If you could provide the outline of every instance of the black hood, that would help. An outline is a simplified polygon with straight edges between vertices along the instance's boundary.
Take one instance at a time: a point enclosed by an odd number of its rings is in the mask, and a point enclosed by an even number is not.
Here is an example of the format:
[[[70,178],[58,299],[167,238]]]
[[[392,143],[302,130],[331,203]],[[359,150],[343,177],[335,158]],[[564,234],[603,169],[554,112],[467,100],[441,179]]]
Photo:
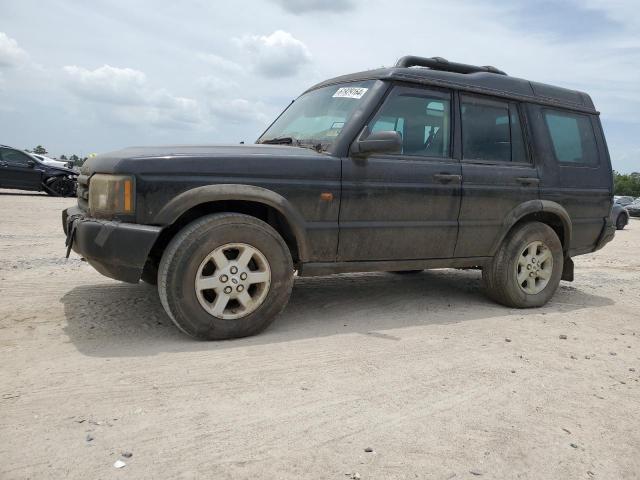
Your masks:
[[[174,171],[179,174],[193,169],[200,171],[212,166],[218,160],[241,163],[258,161],[262,158],[326,157],[327,153],[320,153],[311,149],[288,145],[242,144],[232,145],[180,146],[132,147],[99,155],[89,159],[82,166],[81,171],[82,175],[90,175],[94,173],[140,173],[161,171],[165,172]]]
[[[78,172],[68,168],[48,165],[38,162],[37,168],[49,175],[62,173],[74,175],[78,175]]]

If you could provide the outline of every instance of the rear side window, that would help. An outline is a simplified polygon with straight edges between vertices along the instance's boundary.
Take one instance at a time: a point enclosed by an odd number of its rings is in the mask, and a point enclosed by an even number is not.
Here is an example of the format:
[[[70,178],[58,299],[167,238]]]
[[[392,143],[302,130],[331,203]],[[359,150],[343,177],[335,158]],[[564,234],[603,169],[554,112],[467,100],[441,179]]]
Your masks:
[[[484,160],[494,162],[516,162],[521,163],[529,161],[526,152],[518,108],[515,103],[495,101],[466,96],[463,96],[461,101],[463,152],[463,160]]]
[[[571,113],[553,110],[544,110],[545,119],[549,132],[557,161],[562,164],[574,165],[578,164],[587,165],[596,165],[598,162],[598,152],[595,137],[590,118],[585,115]]]

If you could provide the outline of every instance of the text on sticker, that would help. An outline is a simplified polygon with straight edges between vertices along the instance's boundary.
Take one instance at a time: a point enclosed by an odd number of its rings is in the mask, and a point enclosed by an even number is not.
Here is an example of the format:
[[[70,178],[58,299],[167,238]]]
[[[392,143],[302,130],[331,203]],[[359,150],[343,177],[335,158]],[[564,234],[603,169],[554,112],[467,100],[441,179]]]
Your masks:
[[[369,88],[359,87],[341,87],[334,93],[333,98],[347,98],[360,99],[366,92]]]

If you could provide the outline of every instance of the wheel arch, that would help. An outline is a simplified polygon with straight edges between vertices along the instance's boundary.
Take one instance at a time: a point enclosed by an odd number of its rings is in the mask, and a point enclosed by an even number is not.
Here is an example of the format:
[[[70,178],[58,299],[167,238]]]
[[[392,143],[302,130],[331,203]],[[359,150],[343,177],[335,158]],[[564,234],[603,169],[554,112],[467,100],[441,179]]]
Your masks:
[[[202,216],[213,213],[229,212],[246,214],[262,220],[271,225],[283,238],[290,250],[295,265],[307,260],[307,242],[303,218],[295,208],[282,196],[268,189],[249,185],[224,184],[198,187],[182,193],[171,200],[156,215],[154,223],[164,227],[149,255],[149,261],[158,260],[173,236],[187,224]]]
[[[560,239],[565,257],[567,257],[570,248],[572,235],[572,224],[571,219],[566,209],[556,202],[545,200],[530,200],[519,205],[507,214],[503,223],[502,231],[492,250],[491,255],[495,255],[498,249],[510,231],[517,226],[530,221],[537,221],[546,224],[554,230]]]

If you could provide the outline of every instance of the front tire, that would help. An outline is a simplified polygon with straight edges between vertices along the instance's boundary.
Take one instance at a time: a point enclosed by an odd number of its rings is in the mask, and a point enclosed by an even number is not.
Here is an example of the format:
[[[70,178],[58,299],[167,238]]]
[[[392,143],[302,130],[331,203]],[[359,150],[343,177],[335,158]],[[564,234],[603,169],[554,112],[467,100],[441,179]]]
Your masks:
[[[62,177],[56,177],[50,179],[46,181],[45,185],[45,189],[46,193],[52,196],[61,197],[72,197],[76,195],[76,183],[72,180],[68,178]]]
[[[561,243],[556,233],[548,225],[538,222],[531,222],[516,228],[507,235],[494,258],[481,272],[486,293],[494,301],[513,308],[527,308],[543,306],[551,299],[558,287],[562,275],[563,265],[563,252]]]
[[[207,215],[191,223],[176,235],[165,250],[158,270],[158,290],[163,307],[178,328],[192,337],[209,340],[237,338],[256,334],[265,329],[286,306],[293,286],[293,263],[288,247],[280,235],[269,224],[250,216],[231,213]]]

